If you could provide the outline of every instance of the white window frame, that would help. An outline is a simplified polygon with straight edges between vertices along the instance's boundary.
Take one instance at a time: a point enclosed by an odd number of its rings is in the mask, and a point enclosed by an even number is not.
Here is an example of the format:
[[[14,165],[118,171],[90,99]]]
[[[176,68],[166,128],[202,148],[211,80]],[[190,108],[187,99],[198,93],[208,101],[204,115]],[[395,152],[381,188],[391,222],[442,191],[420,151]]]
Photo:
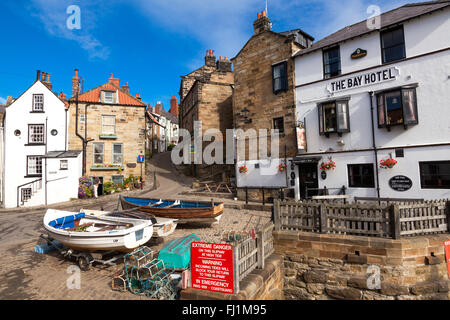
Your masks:
[[[112,148],[112,163],[115,164],[120,164],[120,166],[123,162],[123,144],[121,143],[113,143]],[[117,145],[120,145],[121,147],[121,153],[115,153],[114,147]],[[115,160],[115,156],[119,156],[120,154],[121,160],[120,162],[116,162]]]
[[[102,115],[101,118],[101,134],[104,135],[115,135],[116,133],[116,119],[115,115]],[[107,118],[113,118],[114,120],[114,124],[105,124],[106,117]],[[112,132],[105,131],[105,127],[113,127],[113,128]]]
[[[65,160],[60,160],[60,170],[68,170],[68,160],[64,159]]]
[[[27,175],[30,176],[42,176],[42,156],[27,156]],[[40,171],[39,169],[40,167]]]
[[[28,144],[44,144],[45,142],[45,125],[43,124],[29,124],[28,127]],[[43,131],[41,132],[36,132],[36,128],[37,129],[39,129],[37,131]]]
[[[116,100],[115,97],[116,92],[115,91],[111,91],[103,90],[102,93],[102,102],[106,104],[114,104]],[[111,94],[111,96],[107,98],[107,94]]]
[[[42,94],[33,94],[32,99],[33,99],[32,106],[32,111],[35,112],[44,112],[44,95]],[[41,101],[36,101],[39,100]]]
[[[104,143],[93,143],[93,163],[96,164],[104,164],[104,162],[105,148]],[[96,153],[95,150],[95,146],[97,145],[101,145],[102,147],[102,152],[100,153]],[[101,155],[102,157],[102,162],[96,162],[96,155]]]

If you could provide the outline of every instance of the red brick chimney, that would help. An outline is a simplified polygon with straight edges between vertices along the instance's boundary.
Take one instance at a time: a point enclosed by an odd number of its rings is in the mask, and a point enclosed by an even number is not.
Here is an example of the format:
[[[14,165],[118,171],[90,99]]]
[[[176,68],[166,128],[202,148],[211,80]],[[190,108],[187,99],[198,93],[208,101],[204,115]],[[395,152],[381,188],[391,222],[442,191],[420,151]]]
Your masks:
[[[138,94],[137,92],[136,97],[137,99],[141,101],[142,100],[139,92]]]
[[[127,84],[122,86],[122,90],[128,94],[129,94],[129,87],[128,82],[125,83]]]
[[[113,84],[114,85],[119,88],[120,88],[120,79],[116,78],[113,78],[113,73],[111,73],[111,75],[109,79],[109,83]]]
[[[77,93],[79,94],[80,92],[80,79],[78,75],[78,69],[75,69],[75,73],[73,78],[72,79],[72,97],[76,97]]]
[[[155,108],[155,113],[161,115],[161,103],[162,102],[158,101]]]
[[[178,100],[176,96],[172,96],[170,102],[171,107],[170,108],[169,112],[172,114],[173,114],[178,117]]]
[[[60,92],[59,97],[61,100],[66,100],[66,95],[62,92]]]
[[[52,88],[52,85],[50,81],[50,73],[48,73],[42,72],[42,77],[41,81],[51,92]]]

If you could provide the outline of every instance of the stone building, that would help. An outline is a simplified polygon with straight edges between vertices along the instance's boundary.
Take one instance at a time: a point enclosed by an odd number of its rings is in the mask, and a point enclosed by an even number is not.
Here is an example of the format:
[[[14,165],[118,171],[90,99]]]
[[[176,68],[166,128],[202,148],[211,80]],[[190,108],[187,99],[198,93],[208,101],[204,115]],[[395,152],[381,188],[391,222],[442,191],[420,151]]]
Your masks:
[[[221,135],[212,135],[211,140],[223,141],[224,145],[226,142],[226,129],[233,128],[232,101],[233,85],[234,81],[231,61],[226,57],[221,57],[217,60],[213,50],[208,50],[205,59],[205,65],[187,75],[181,77],[180,92],[179,90],[180,100],[179,122],[180,127],[189,131],[192,139],[194,139],[194,122],[198,121],[201,122],[201,131],[198,135],[203,136],[208,129],[215,129],[220,131]],[[191,166],[193,176],[201,177],[218,174],[226,170],[226,166],[219,164],[208,165],[203,163]],[[202,152],[208,143],[203,143]]]
[[[145,151],[145,116],[146,104],[142,102],[139,94],[134,97],[130,95],[128,83],[120,88],[120,79],[114,78],[112,73],[107,83],[103,84],[85,92],[80,92],[80,80],[77,69],[72,80],[72,96],[69,100],[69,148],[84,149],[83,168],[83,175],[90,177],[97,176],[101,182],[112,181],[118,184],[130,175],[141,176],[141,166],[137,161],[139,155],[143,155]]]
[[[294,64],[291,56],[295,53],[310,46],[314,39],[306,33],[299,29],[283,32],[275,32],[271,30],[271,23],[264,10],[253,23],[254,33],[237,55],[232,60],[234,67],[234,75],[233,114],[235,129],[241,129],[245,132],[251,129],[257,130],[258,137],[236,135],[237,155],[236,172],[238,192],[238,197],[243,198],[243,187],[252,187],[252,197],[261,198],[261,188],[268,188],[266,195],[279,193],[279,189],[289,187],[288,170],[280,171],[279,164],[287,164],[287,159],[295,156],[297,152],[296,117],[295,111],[296,99],[294,76]],[[249,143],[258,143],[267,139],[267,153],[257,147],[257,153],[249,154]],[[276,150],[271,150],[272,129],[278,129],[279,145],[278,156]],[[246,173],[240,173],[238,168],[244,166],[248,169]],[[267,133],[258,133],[259,129],[267,129]]]

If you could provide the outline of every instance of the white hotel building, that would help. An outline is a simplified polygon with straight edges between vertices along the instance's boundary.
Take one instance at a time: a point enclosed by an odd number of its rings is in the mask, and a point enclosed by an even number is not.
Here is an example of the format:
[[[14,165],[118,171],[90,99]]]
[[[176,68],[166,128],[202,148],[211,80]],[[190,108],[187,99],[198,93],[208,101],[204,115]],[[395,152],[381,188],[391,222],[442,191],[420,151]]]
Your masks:
[[[304,198],[307,187],[309,197],[324,188],[346,188],[346,194],[362,197],[433,199],[450,198],[450,1],[435,1],[406,5],[381,15],[380,28],[372,30],[365,21],[346,27],[294,54],[295,63],[296,107],[297,122],[305,124],[306,144],[299,143],[299,151],[293,162],[296,199]],[[380,168],[380,162],[389,158],[395,159],[398,163],[392,168]],[[335,161],[336,169],[322,172],[321,163]]]

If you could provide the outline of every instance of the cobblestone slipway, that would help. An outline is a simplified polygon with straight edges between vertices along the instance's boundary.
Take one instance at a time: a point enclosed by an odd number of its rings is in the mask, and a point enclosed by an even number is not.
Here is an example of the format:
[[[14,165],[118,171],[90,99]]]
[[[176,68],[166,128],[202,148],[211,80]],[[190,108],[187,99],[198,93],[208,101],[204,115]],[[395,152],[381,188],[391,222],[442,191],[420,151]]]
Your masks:
[[[46,209],[41,208],[24,211],[0,211],[0,299],[110,299],[114,300],[123,299],[146,299],[129,293],[121,293],[111,290],[111,280],[114,273],[121,268],[123,264],[113,267],[105,267],[97,265],[89,271],[81,273],[80,289],[67,289],[67,280],[72,274],[68,273],[68,267],[74,263],[63,259],[54,252],[47,254],[36,254],[32,248],[39,242],[39,235],[44,232],[42,220]],[[155,251],[159,250],[166,242],[172,239],[193,233],[197,234],[203,242],[218,241],[224,230],[248,230],[254,227],[263,225],[270,220],[270,212],[264,211],[251,211],[226,208],[219,225],[211,227],[202,226],[197,224],[187,225],[179,225],[174,233],[162,241],[151,240],[147,245]],[[157,189],[146,193],[141,196],[150,196],[158,198],[172,197],[190,189],[192,181],[188,178],[181,176],[172,169],[169,152],[155,156],[152,160],[150,171],[156,170],[159,185]],[[82,203],[76,201],[73,206],[63,210],[76,211],[83,208],[111,210],[117,207],[117,197],[109,196],[107,203],[104,199]],[[180,195],[178,198],[187,198]]]

